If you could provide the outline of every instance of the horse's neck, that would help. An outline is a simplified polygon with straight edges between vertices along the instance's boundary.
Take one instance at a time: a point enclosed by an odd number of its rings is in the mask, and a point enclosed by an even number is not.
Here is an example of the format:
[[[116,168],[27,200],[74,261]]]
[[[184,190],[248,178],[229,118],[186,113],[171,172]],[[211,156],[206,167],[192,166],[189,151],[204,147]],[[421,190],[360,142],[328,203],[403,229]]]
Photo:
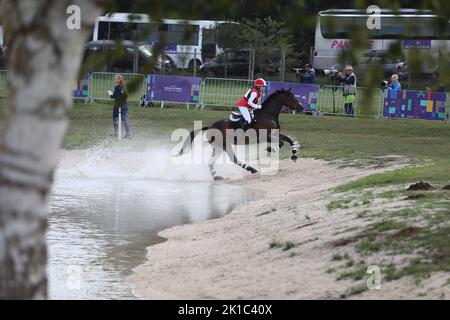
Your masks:
[[[280,98],[277,97],[271,101],[267,104],[263,106],[260,110],[259,114],[260,116],[265,115],[269,115],[273,117],[274,119],[278,119],[283,104]]]

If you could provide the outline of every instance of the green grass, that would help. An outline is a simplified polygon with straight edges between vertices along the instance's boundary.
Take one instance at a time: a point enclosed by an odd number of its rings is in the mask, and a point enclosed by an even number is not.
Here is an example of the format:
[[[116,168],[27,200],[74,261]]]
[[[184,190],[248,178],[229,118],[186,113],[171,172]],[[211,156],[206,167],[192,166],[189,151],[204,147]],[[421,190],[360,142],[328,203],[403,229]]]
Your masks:
[[[343,259],[342,255],[338,254],[333,254],[332,259],[332,261],[339,261],[343,260]]]
[[[344,272],[338,275],[337,280],[350,279],[354,279],[352,280],[356,281],[360,280],[366,277],[367,273],[367,266],[365,265],[361,265],[363,266],[359,266],[357,269],[349,271]]]
[[[423,279],[427,278],[434,272],[450,272],[450,204],[448,191],[432,191],[415,201],[414,208],[386,211],[378,214],[384,221],[373,223],[369,225],[356,236],[357,242],[354,247],[358,253],[364,255],[370,255],[376,252],[383,251],[390,255],[412,255],[402,265],[388,264],[383,271],[387,281],[396,280],[405,276],[413,276],[418,283]],[[353,277],[352,270],[340,275],[340,278]],[[419,218],[422,226],[418,227],[411,224]],[[424,213],[423,208],[427,208],[433,211]]]
[[[345,209],[349,208],[349,204],[352,200],[353,202],[353,198],[346,198],[344,199],[334,200],[330,202],[326,205],[326,208],[330,211],[337,209]]]
[[[276,240],[272,240],[269,244],[269,248],[272,249],[276,249],[280,248],[284,251],[287,251],[295,247],[295,243],[291,241],[284,241]]]
[[[360,294],[368,290],[367,286],[365,285],[360,285],[362,286],[352,287],[350,290],[348,294],[348,296],[351,296]]]
[[[430,154],[430,158],[435,158],[436,160],[434,164],[428,165],[421,167],[410,167],[392,171],[385,172],[368,176],[364,178],[347,183],[336,188],[336,191],[340,192],[344,192],[352,190],[396,184],[402,184],[416,182],[421,180],[441,184],[446,184],[450,179],[450,158],[445,159],[440,157],[436,159],[436,155]],[[448,147],[450,150],[450,145]]]

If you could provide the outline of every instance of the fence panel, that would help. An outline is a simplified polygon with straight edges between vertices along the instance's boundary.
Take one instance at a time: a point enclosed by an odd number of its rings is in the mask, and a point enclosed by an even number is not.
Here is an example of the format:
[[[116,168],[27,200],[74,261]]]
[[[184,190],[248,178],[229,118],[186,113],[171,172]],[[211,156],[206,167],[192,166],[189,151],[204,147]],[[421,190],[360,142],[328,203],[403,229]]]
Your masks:
[[[200,90],[200,103],[203,109],[206,106],[235,106],[236,101],[245,94],[248,89],[252,87],[254,80],[236,79],[205,78],[201,83]]]
[[[420,91],[406,90],[385,90],[384,95],[383,117],[390,117],[412,119],[420,119],[446,121],[446,115],[447,93],[443,92]]]
[[[372,94],[371,96],[368,88],[358,87],[356,91],[355,100],[353,104],[355,115],[359,115],[376,117],[380,115],[380,111],[382,107],[384,95],[382,90],[377,88],[372,90]],[[320,87],[318,94],[318,109],[321,113],[330,114],[345,115],[345,111],[344,107],[345,103],[345,99],[342,92],[342,86],[333,86],[325,85]]]
[[[5,98],[6,96],[6,90],[7,74],[7,70],[0,70],[0,98]]]
[[[170,76],[156,75],[148,75],[147,80],[147,89],[145,97],[146,101],[160,101],[163,108],[163,102],[169,102],[193,104],[199,104],[199,95],[201,78],[197,77]]]
[[[113,90],[115,85],[114,84],[114,77],[116,73],[112,73],[94,72],[91,76],[90,84],[89,97],[92,102],[96,100],[108,100],[112,99],[107,95],[107,90]],[[130,92],[128,94],[128,102],[137,102],[141,101],[142,96],[146,93],[146,87],[145,76],[142,74],[122,73],[122,74]],[[133,85],[136,90],[130,90]]]

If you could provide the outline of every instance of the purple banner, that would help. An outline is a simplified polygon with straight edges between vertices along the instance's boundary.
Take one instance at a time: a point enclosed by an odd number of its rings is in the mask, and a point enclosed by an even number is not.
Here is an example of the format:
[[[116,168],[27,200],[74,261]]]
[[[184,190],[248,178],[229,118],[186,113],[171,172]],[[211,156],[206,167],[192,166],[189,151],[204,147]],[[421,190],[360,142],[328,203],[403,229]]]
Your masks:
[[[294,83],[274,81],[268,81],[267,90],[265,97],[267,97],[272,93],[280,89],[284,89],[287,90],[291,88],[295,95],[298,101],[302,104],[305,109],[305,112],[317,112],[317,94],[320,88],[320,85]]]
[[[390,117],[416,119],[436,120],[445,121],[446,109],[447,93],[443,92],[419,91],[397,90],[385,90],[384,97],[384,101],[383,116]]]
[[[86,75],[84,78],[77,81],[73,81],[72,86],[72,97],[75,98],[87,98],[89,94],[89,75]]]
[[[146,101],[153,101],[179,102],[184,103],[199,103],[199,90],[201,78],[197,77],[168,76],[156,75],[148,75],[147,80],[147,84]]]
[[[431,49],[431,40],[404,40],[403,43],[404,49],[408,49],[415,48],[420,49],[427,50]]]

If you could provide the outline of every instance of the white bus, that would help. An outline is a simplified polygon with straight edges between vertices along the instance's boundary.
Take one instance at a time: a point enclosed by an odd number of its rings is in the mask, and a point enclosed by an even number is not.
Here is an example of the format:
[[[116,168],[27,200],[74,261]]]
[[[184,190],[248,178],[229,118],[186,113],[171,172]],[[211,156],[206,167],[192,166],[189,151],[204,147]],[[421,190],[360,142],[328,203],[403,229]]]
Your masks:
[[[166,55],[170,57],[177,68],[185,69],[188,68],[193,68],[195,58],[197,67],[198,67],[205,61],[213,58],[222,51],[217,44],[218,25],[226,22],[206,20],[199,20],[191,21],[171,19],[164,19],[162,23],[151,22],[147,14],[114,13],[105,16],[101,16],[96,19],[93,35],[93,41],[102,40],[135,40],[136,36],[144,30],[146,31],[144,42],[152,44],[156,44],[165,37],[168,41],[168,45],[166,49]]]
[[[373,51],[382,53],[389,50],[391,45],[399,41],[404,54],[406,55],[407,51],[413,48],[429,52],[436,58],[439,54],[439,50],[446,50],[448,53],[450,34],[450,30],[448,20],[444,26],[444,31],[437,29],[435,24],[437,17],[429,12],[420,12],[414,9],[401,9],[397,11],[387,10],[382,10],[380,14],[380,28],[371,30],[367,29],[369,34],[369,42],[367,45],[367,52]],[[329,69],[336,64],[341,51],[350,48],[352,44],[350,35],[352,30],[363,28],[367,28],[367,22],[369,15],[365,11],[359,10],[336,9],[319,12],[315,32],[315,45],[313,59],[313,67],[318,70],[322,70]]]

